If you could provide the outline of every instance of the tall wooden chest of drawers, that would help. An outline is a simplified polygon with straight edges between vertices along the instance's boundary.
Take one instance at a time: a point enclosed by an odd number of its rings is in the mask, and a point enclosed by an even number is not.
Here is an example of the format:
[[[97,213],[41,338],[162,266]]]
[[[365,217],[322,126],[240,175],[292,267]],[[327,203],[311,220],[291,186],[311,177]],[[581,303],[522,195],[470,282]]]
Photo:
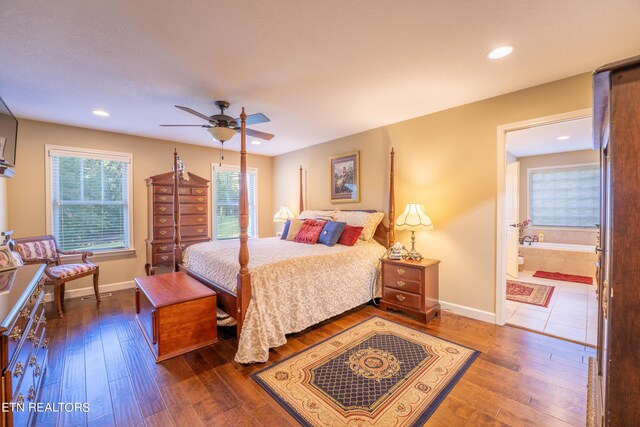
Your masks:
[[[169,172],[150,177],[146,180],[148,189],[148,221],[149,227],[147,243],[147,263],[145,267],[147,274],[153,274],[156,266],[174,266],[174,197],[173,190],[174,184],[173,173]],[[181,178],[179,184],[181,249],[185,249],[192,244],[209,241],[209,181],[192,173],[188,173],[189,180]]]
[[[431,318],[439,315],[440,309],[438,286],[438,266],[441,261],[429,259],[423,259],[419,261],[383,259],[382,264],[382,299],[379,306],[384,309],[390,308],[407,312],[416,316],[424,323],[428,322]]]
[[[34,264],[20,267],[10,271],[0,272],[0,345],[0,360],[2,367],[2,404],[9,410],[1,412],[2,426],[29,426],[34,418],[37,400],[43,377],[47,366],[48,350],[48,338],[46,332],[46,323],[44,297],[44,283],[43,276],[45,264]]]

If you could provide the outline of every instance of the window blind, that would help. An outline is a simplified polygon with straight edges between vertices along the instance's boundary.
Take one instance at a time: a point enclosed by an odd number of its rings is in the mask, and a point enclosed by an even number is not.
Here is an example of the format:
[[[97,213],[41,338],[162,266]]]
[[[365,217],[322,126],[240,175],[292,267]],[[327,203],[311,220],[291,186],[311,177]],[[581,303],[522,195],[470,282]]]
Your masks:
[[[214,166],[214,183],[213,187],[214,213],[214,235],[216,239],[230,239],[239,238],[240,233],[239,220],[239,202],[240,180],[240,171],[238,167],[226,166]],[[257,172],[254,168],[247,171],[247,183],[249,215],[248,233],[249,237],[253,237],[257,236],[256,184],[257,178]]]
[[[62,250],[72,250],[83,249],[95,251],[130,248],[130,196],[129,192],[130,168],[130,155],[101,154],[89,152],[57,150],[50,150],[51,213],[53,234]]]
[[[586,227],[594,227],[599,221],[600,197],[600,174],[598,165],[588,165],[571,167],[535,169],[529,171],[529,194],[530,218],[533,226]]]

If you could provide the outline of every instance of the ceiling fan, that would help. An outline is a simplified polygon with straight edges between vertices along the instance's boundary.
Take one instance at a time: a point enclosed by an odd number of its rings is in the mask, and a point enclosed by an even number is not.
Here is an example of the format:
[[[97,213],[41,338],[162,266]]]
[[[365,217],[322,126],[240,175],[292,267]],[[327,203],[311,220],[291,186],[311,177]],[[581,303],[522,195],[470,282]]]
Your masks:
[[[241,118],[234,118],[228,115],[223,112],[230,107],[230,102],[220,100],[215,102],[216,107],[220,109],[220,113],[209,116],[187,107],[175,105],[177,108],[201,118],[207,121],[207,124],[197,125],[159,125],[165,127],[201,127],[206,128],[213,138],[222,144],[233,137],[240,129]],[[250,125],[262,123],[271,121],[270,119],[261,113],[247,115],[245,124]],[[275,135],[268,133],[246,128],[246,135],[267,141],[272,139]]]

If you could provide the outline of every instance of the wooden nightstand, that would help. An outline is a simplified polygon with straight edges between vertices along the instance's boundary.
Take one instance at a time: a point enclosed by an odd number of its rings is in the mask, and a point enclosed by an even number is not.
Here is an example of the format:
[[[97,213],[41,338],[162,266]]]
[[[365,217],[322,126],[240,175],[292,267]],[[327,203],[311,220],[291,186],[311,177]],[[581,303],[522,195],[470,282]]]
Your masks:
[[[438,268],[439,260],[425,259],[418,261],[383,259],[382,264],[382,299],[379,306],[385,310],[389,308],[406,312],[417,316],[422,322],[426,323],[433,317],[440,315],[440,307],[438,293]]]

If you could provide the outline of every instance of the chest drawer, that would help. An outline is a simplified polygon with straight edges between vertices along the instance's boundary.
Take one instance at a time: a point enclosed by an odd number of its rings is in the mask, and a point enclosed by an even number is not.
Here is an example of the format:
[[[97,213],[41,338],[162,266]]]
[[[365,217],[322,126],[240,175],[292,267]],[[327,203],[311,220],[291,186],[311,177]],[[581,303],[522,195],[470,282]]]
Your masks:
[[[173,265],[173,261],[174,257],[173,253],[160,253],[154,255],[154,265]]]
[[[405,292],[409,292],[417,294],[421,294],[423,292],[422,287],[422,282],[408,279],[404,277],[395,275],[385,272],[383,279],[384,286],[387,287],[397,289]]]
[[[191,190],[191,194],[196,195],[207,195],[208,191],[208,188],[192,188]]]
[[[397,265],[389,263],[384,264],[384,277],[395,277],[400,280],[406,280],[421,281],[422,268],[404,265]]]
[[[186,226],[204,225],[205,227],[207,224],[207,216],[205,215],[182,215],[180,221],[181,225]]]
[[[388,301],[404,307],[410,308],[418,310],[421,308],[421,299],[420,295],[409,293],[402,292],[395,289],[385,287],[383,295],[383,298]]]
[[[181,204],[180,210],[182,215],[183,214],[205,214],[206,216],[207,210],[207,205],[205,204]]]
[[[153,209],[153,214],[156,215],[173,215],[173,205],[171,204],[154,204]]]
[[[153,198],[154,203],[163,203],[170,204],[172,207],[173,201],[173,195],[165,194],[155,194]]]
[[[153,230],[155,239],[173,239],[174,237],[174,228],[172,227],[155,227]]]
[[[182,236],[186,237],[193,236],[206,236],[207,234],[207,227],[205,226],[186,226],[182,227],[181,232]]]
[[[207,199],[206,195],[185,195],[180,197],[180,203],[183,204],[203,203],[207,203]]]

